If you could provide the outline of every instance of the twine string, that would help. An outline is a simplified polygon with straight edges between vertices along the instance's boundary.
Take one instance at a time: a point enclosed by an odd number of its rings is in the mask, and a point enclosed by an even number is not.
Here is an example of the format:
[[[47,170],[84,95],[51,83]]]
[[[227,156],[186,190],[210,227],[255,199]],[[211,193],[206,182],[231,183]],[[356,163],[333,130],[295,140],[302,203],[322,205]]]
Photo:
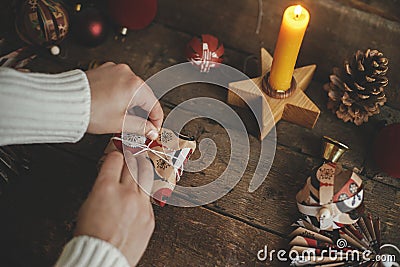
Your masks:
[[[136,142],[125,140],[119,137],[113,137],[112,140],[114,140],[121,141],[124,145],[132,147],[137,147],[142,149],[135,153],[132,153],[133,156],[136,156],[148,151],[156,155],[173,167],[175,173],[177,177],[177,181],[180,181],[179,168],[169,163],[169,160],[174,159],[178,161],[180,159],[179,158],[161,151],[158,151],[150,148],[151,144],[155,141],[151,140],[148,145]],[[183,164],[181,168],[182,172],[183,170]]]

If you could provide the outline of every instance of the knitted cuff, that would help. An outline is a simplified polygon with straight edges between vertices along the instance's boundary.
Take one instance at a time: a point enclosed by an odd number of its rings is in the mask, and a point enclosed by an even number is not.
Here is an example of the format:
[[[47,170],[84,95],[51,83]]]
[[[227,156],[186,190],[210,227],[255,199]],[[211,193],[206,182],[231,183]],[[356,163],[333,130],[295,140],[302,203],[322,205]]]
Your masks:
[[[0,118],[0,145],[12,144],[35,143],[76,142],[81,139],[87,129],[90,118],[90,104],[91,100],[89,83],[85,73],[80,70],[75,70],[57,74],[24,73],[6,68],[0,68],[0,109],[1,113]]]
[[[65,246],[63,251],[55,266],[58,267],[111,267],[109,266],[118,267],[129,267],[130,265],[125,257],[117,248],[110,244],[102,240],[93,237],[85,236],[79,236],[74,238]]]

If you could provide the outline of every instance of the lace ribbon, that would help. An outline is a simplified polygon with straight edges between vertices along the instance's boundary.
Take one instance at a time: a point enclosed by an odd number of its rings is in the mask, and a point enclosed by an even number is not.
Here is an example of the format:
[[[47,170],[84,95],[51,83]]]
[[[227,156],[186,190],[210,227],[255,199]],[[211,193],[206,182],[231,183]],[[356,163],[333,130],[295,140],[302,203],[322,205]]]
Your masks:
[[[112,140],[114,140],[121,141],[124,145],[135,148],[140,148],[141,150],[135,153],[132,153],[133,157],[141,154],[147,151],[152,153],[156,155],[165,161],[172,166],[177,177],[177,181],[181,180],[180,179],[179,170],[180,169],[183,171],[183,165],[179,168],[170,163],[169,160],[174,159],[178,161],[179,163],[179,158],[164,152],[158,151],[150,148],[151,144],[155,141],[151,140],[148,145],[136,142],[125,140],[119,137],[113,137]]]

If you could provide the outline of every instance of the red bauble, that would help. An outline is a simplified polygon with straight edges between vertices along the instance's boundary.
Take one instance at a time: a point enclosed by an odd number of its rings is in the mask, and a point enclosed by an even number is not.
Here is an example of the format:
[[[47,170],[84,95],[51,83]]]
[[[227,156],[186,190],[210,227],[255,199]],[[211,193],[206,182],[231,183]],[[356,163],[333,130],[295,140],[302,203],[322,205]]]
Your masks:
[[[218,39],[214,36],[208,34],[204,34],[199,38],[195,37],[187,44],[186,51],[186,56],[189,61],[194,65],[199,67],[201,72],[209,72],[211,68],[217,67],[221,63],[223,62],[224,47],[222,43],[220,43]]]
[[[110,14],[114,21],[121,26],[132,30],[136,30],[143,29],[151,23],[155,17],[157,10],[157,0],[108,0]]]
[[[72,32],[78,42],[84,45],[93,47],[99,45],[105,41],[107,37],[108,30],[104,16],[101,12],[94,8],[88,7],[90,8],[85,8],[81,11],[77,12],[73,18],[72,27]]]
[[[400,123],[396,123],[383,128],[376,138],[374,145],[374,150],[373,155],[376,162],[379,167],[385,172],[391,176],[398,178],[400,178]]]

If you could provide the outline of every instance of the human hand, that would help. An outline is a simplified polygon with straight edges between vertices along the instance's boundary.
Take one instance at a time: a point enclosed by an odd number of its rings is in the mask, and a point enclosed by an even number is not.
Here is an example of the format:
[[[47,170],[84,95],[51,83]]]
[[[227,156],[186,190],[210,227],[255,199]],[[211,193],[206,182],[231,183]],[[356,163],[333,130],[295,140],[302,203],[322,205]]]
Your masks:
[[[75,232],[75,236],[85,235],[95,237],[108,242],[118,248],[127,259],[131,266],[135,266],[143,254],[147,246],[155,226],[153,210],[150,202],[150,198],[147,192],[151,192],[153,181],[153,171],[151,163],[143,156],[131,157],[127,158],[128,164],[131,171],[132,175],[124,161],[123,155],[119,152],[114,151],[107,155],[96,181],[91,192],[79,211],[77,226]],[[136,182],[132,176],[136,177]]]
[[[89,125],[87,131],[94,134],[117,133],[121,133],[124,121],[124,117],[128,108],[139,107],[148,113],[149,120],[136,116],[127,113],[124,131],[137,134],[142,135],[154,140],[158,137],[158,133],[161,128],[163,119],[163,111],[159,103],[151,89],[137,76],[132,71],[128,65],[124,64],[117,64],[108,62],[95,69],[87,71],[86,74],[89,81],[91,93],[91,112]]]

